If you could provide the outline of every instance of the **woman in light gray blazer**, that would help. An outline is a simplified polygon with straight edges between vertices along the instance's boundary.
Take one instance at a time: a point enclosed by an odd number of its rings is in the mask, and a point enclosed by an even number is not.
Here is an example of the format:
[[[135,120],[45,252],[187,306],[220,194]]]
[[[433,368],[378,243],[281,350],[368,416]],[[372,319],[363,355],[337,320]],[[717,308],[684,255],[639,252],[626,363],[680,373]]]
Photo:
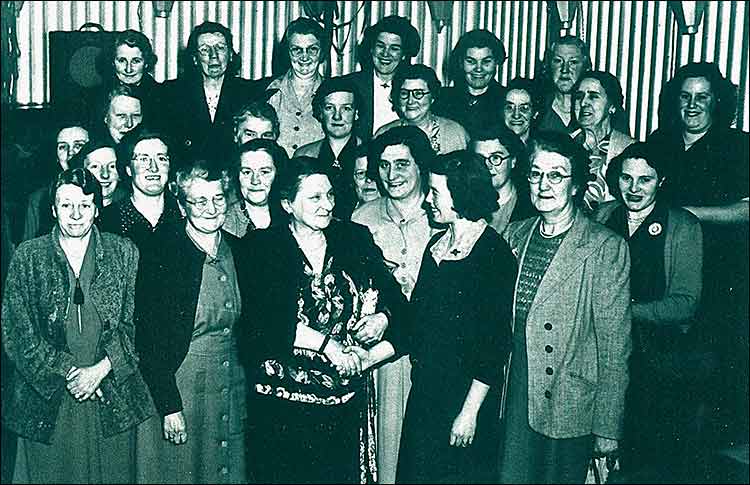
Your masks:
[[[513,347],[506,375],[503,416],[505,428],[504,446],[500,455],[500,483],[583,483],[591,454],[613,454],[622,435],[625,391],[628,383],[628,357],[630,353],[630,259],[627,245],[623,238],[601,225],[590,220],[578,207],[589,177],[588,160],[585,150],[564,134],[541,132],[529,145],[528,178],[532,203],[541,216],[511,223],[504,234],[519,263],[513,310]]]

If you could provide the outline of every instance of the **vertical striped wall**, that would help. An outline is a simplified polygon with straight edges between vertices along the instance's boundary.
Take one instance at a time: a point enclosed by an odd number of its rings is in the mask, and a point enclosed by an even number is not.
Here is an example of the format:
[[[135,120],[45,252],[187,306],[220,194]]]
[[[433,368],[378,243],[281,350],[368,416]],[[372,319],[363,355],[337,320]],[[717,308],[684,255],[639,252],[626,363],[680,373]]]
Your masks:
[[[641,139],[656,127],[658,98],[662,84],[670,78],[676,67],[692,60],[714,61],[741,88],[737,126],[746,131],[750,128],[748,85],[748,45],[750,37],[750,23],[747,4],[737,1],[709,1],[698,33],[693,36],[680,36],[666,1],[583,1],[570,32],[584,38],[590,44],[594,67],[616,74],[623,86],[632,134]],[[18,37],[21,53],[16,98],[21,105],[45,103],[49,95],[48,31],[76,30],[86,22],[97,22],[107,30],[137,29],[143,32],[151,39],[159,59],[155,71],[157,81],[176,77],[178,51],[185,45],[192,27],[205,20],[218,21],[228,26],[235,35],[236,48],[242,57],[242,77],[253,78],[270,75],[273,46],[281,37],[287,24],[302,14],[301,1],[176,1],[169,19],[154,17],[151,1],[25,1],[18,19]],[[508,59],[498,75],[503,84],[516,75],[533,77],[547,41],[547,1],[454,1],[452,19],[439,33],[433,22],[426,1],[338,1],[339,15],[335,22],[343,25],[335,30],[334,41],[337,48],[331,55],[331,71],[335,76],[356,70],[355,48],[365,27],[386,15],[397,14],[408,17],[422,35],[423,47],[417,60],[435,68],[441,79],[445,79],[444,67],[450,50],[464,32],[476,28],[488,28],[502,39],[508,51]]]

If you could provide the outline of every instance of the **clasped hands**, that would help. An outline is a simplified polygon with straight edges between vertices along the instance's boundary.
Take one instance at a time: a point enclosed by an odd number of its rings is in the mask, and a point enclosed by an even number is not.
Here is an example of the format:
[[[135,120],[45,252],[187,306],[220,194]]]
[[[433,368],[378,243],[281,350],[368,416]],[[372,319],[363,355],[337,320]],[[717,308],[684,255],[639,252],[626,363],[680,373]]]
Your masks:
[[[330,341],[324,350],[326,355],[342,377],[349,377],[357,375],[366,370],[374,364],[370,358],[369,353],[363,346],[372,346],[381,340],[388,325],[388,318],[383,312],[364,316],[353,325],[349,330],[358,344],[345,347],[334,341]]]
[[[106,357],[99,362],[91,366],[83,367],[72,366],[66,376],[66,387],[68,391],[78,402],[82,402],[88,399],[94,400],[103,398],[103,394],[100,388],[101,381],[111,371],[111,364],[108,358]]]

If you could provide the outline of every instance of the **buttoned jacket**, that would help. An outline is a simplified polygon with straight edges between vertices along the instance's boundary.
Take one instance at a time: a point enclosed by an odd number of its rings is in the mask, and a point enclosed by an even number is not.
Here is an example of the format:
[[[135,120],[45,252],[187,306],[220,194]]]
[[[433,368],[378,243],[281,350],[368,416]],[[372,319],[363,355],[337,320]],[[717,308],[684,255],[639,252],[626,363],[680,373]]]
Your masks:
[[[70,285],[67,260],[58,241],[59,231],[56,227],[50,234],[24,242],[18,247],[10,265],[2,306],[3,345],[15,369],[13,390],[3,395],[3,423],[8,429],[31,440],[49,443],[53,435],[60,405],[64,396],[67,372],[77,363],[66,342],[66,316],[70,306]],[[104,396],[98,408],[103,434],[108,436],[133,427],[153,414],[154,409],[150,395],[138,369],[138,361],[135,350],[133,317],[135,281],[139,258],[137,249],[131,241],[113,234],[101,233],[94,227],[92,237],[96,239],[95,268],[88,295],[101,318],[102,328],[96,354],[96,361],[109,357],[112,371],[101,381],[100,388]]]
[[[542,278],[528,313],[526,325],[526,342],[528,358],[528,420],[533,430],[548,437],[557,439],[578,437],[590,434],[617,440],[622,436],[625,392],[628,384],[628,359],[631,349],[630,278],[630,259],[626,241],[607,228],[594,222],[578,211],[573,224]],[[519,275],[523,266],[532,232],[538,230],[540,218],[536,217],[509,224],[505,236],[519,263]]]

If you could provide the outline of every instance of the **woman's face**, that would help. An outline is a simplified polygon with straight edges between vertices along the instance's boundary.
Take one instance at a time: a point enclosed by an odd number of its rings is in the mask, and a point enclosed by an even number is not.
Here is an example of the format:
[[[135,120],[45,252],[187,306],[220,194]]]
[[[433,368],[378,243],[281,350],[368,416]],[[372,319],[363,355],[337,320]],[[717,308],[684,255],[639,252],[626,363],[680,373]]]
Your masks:
[[[425,199],[433,219],[436,223],[443,224],[448,224],[454,222],[459,218],[453,207],[453,199],[447,184],[447,177],[444,175],[429,173],[429,189]]]
[[[131,85],[138,84],[142,79],[145,69],[145,63],[143,53],[139,47],[132,47],[126,44],[120,44],[116,50],[114,61],[115,74],[121,83]]]
[[[487,47],[471,47],[466,50],[462,65],[466,82],[469,88],[478,92],[487,88],[497,72],[498,62],[495,58],[491,49]]]
[[[421,193],[421,178],[420,169],[411,152],[409,147],[403,144],[386,146],[378,162],[378,173],[389,198],[401,200],[407,199]]]
[[[57,188],[54,201],[53,214],[57,221],[58,226],[62,235],[67,238],[82,238],[87,235],[90,231],[98,214],[98,209],[95,204],[94,199],[94,194],[84,194],[82,188],[73,184],[64,184]]]
[[[102,147],[88,154],[84,161],[85,168],[91,172],[100,183],[102,187],[102,194],[104,201],[104,206],[108,205],[117,186],[119,181],[119,175],[117,171],[117,162],[115,150],[109,147]]]
[[[433,98],[426,81],[422,79],[408,79],[404,81],[399,94],[399,101],[400,109],[403,114],[404,119],[412,123],[418,123],[425,119],[431,112],[431,107]]]
[[[711,126],[713,122],[713,113],[716,101],[710,82],[704,77],[692,77],[686,79],[682,84],[679,97],[679,104],[680,114],[684,130],[689,133],[699,134],[708,130]]]
[[[267,206],[272,185],[275,179],[276,171],[275,163],[270,154],[265,151],[258,150],[246,152],[242,154],[240,160],[239,179],[240,191],[244,200],[255,206]]]
[[[56,140],[56,153],[58,163],[63,170],[69,169],[68,162],[71,157],[78,153],[81,149],[89,140],[89,135],[87,130],[81,127],[74,126],[64,128],[59,131]]]
[[[507,149],[498,139],[493,140],[482,140],[474,142],[473,147],[473,151],[481,156],[485,161],[485,163],[492,176],[492,183],[494,188],[499,191],[509,182],[512,169],[515,167],[516,159],[512,157]]]
[[[291,68],[298,77],[307,78],[314,76],[317,72],[323,55],[320,41],[314,34],[291,34],[289,41],[289,54],[291,62]]]
[[[277,137],[274,131],[272,122],[266,119],[253,116],[248,116],[238,124],[235,130],[235,142],[240,145],[254,139],[261,138],[265,139],[276,140]]]
[[[570,93],[574,85],[580,77],[583,71],[585,58],[580,49],[576,45],[556,44],[550,63],[551,75],[553,83],[558,92],[565,94]]]
[[[332,92],[325,97],[322,103],[322,121],[324,132],[331,138],[338,139],[342,139],[351,135],[353,129],[354,123],[357,118],[357,111],[354,104],[354,94],[350,92]]]
[[[202,34],[198,36],[197,43],[196,62],[199,63],[204,77],[214,79],[220,79],[226,72],[232,54],[225,38],[223,34],[216,32]]]
[[[133,189],[144,195],[155,197],[160,196],[165,190],[168,180],[170,164],[170,159],[167,145],[158,138],[140,140],[134,147],[132,160],[126,168],[127,173],[132,179]]]
[[[335,205],[335,198],[332,186],[327,176],[320,174],[305,175],[301,181],[294,200],[282,200],[282,207],[291,215],[294,225],[303,227],[309,230],[318,231],[325,229],[331,223],[333,209]]]
[[[529,171],[530,179],[540,175],[540,179],[536,182],[529,181],[532,205],[546,218],[553,218],[571,208],[573,204],[573,196],[577,193],[577,189],[572,182],[572,167],[569,159],[558,153],[544,150],[538,150],[532,155],[531,166]],[[555,183],[550,180],[560,178],[559,182]]]
[[[380,194],[375,181],[367,177],[367,168],[368,162],[367,157],[360,157],[355,160],[354,166],[353,181],[357,198],[361,204],[380,198]]]
[[[656,170],[648,164],[646,160],[638,158],[629,158],[623,161],[621,174],[618,179],[619,189],[621,193],[623,201],[629,211],[640,211],[649,207],[655,202],[658,190],[664,180],[659,180]]]
[[[186,201],[181,206],[189,224],[198,231],[205,234],[212,234],[219,230],[225,221],[226,207],[226,201],[223,188],[219,180],[212,181],[196,178],[186,187]]]
[[[377,37],[371,51],[374,69],[381,75],[392,75],[400,63],[404,58],[402,47],[402,41],[400,36],[396,34],[388,32],[380,32]]]
[[[520,137],[524,138],[528,136],[531,123],[535,115],[530,94],[527,91],[519,89],[512,89],[506,92],[504,110],[504,122],[508,128]]]
[[[577,91],[574,95],[574,107],[576,118],[582,127],[587,128],[595,128],[600,126],[605,119],[608,119],[615,109],[611,103],[604,89],[599,80],[590,78],[583,78],[580,83]]]

